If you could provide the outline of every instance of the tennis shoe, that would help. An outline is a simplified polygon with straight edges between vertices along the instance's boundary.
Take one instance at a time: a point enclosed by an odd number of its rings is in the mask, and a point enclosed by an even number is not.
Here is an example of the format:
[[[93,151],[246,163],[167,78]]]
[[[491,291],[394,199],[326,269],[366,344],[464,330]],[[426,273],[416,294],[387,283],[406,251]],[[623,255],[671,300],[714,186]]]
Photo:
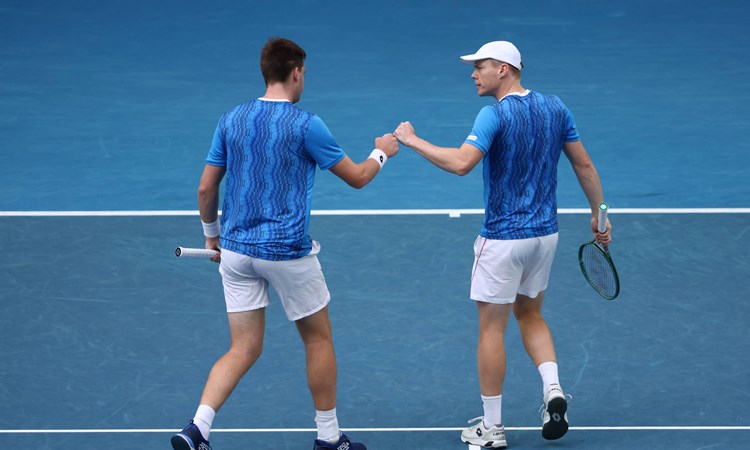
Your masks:
[[[197,426],[191,421],[189,425],[183,429],[180,433],[175,434],[171,439],[171,443],[174,450],[212,450],[212,448],[207,440],[205,440]]]
[[[503,449],[507,448],[507,443],[504,431],[504,425],[493,426],[489,429],[484,427],[483,417],[478,417],[468,421],[468,423],[479,421],[479,423],[464,430],[461,434],[461,440],[465,443],[479,446],[485,448],[490,448]]]
[[[569,427],[567,415],[567,409],[568,397],[573,398],[563,393],[561,387],[557,384],[553,384],[544,397],[544,403],[540,409],[542,421],[542,437],[548,440],[555,440],[560,438],[565,435]]]
[[[334,443],[316,439],[315,441],[313,450],[366,450],[366,446],[364,444],[357,442],[352,442],[345,434],[341,433],[338,441]]]

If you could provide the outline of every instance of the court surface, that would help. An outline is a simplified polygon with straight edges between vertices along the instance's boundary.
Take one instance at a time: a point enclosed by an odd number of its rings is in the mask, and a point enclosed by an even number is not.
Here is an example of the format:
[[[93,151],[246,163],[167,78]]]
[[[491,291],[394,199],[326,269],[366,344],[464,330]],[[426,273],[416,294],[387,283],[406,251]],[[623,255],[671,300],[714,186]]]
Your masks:
[[[421,136],[443,146],[460,145],[486,99],[476,97],[468,68],[457,59],[493,39],[516,41],[524,57],[524,86],[559,95],[571,108],[584,142],[601,174],[615,229],[612,250],[624,288],[615,302],[602,300],[585,283],[576,262],[577,247],[589,237],[585,200],[566,161],[560,161],[560,241],[544,309],[556,340],[562,386],[573,396],[569,412],[572,430],[560,441],[546,442],[540,436],[541,383],[512,322],[506,337],[509,361],[502,408],[510,448],[647,449],[742,449],[750,442],[749,342],[744,331],[750,321],[750,288],[743,282],[750,270],[750,142],[744,133],[750,109],[750,42],[745,37],[750,5],[726,0],[707,8],[700,2],[540,2],[532,8],[503,2],[314,2],[295,0],[282,7],[270,2],[135,1],[118,4],[6,1],[0,7],[0,132],[4,164],[0,200],[1,261],[0,272],[0,449],[169,448],[169,436],[193,416],[208,369],[229,343],[218,268],[208,261],[175,259],[174,246],[202,246],[194,194],[216,121],[223,111],[264,91],[256,61],[265,39],[273,34],[293,38],[308,51],[306,89],[299,106],[321,116],[346,152],[357,162],[370,154],[373,138],[410,119]],[[323,244],[320,258],[332,295],[331,312],[339,369],[339,420],[346,432],[374,449],[467,449],[457,438],[467,420],[482,414],[476,371],[476,306],[467,298],[473,243],[482,221],[481,170],[461,178],[441,172],[404,147],[372,184],[357,192],[325,171],[317,176],[310,235]],[[294,329],[275,300],[268,309],[264,354],[217,416],[211,442],[215,449],[308,449],[314,436],[314,414],[304,376],[304,352]]]

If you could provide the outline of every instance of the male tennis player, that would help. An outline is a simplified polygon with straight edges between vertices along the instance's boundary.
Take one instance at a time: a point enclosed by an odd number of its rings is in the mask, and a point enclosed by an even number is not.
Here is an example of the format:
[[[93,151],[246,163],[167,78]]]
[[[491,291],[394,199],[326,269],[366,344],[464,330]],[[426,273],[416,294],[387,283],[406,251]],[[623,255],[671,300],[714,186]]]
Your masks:
[[[542,378],[544,407],[542,436],[547,439],[558,439],[567,432],[567,401],[559,382],[555,351],[551,334],[541,312],[543,299],[557,245],[558,231],[556,198],[557,166],[561,151],[567,156],[590,205],[592,213],[591,227],[598,242],[609,243],[611,226],[602,235],[596,232],[598,206],[603,200],[602,190],[597,172],[581,142],[571,114],[559,98],[524,89],[520,83],[522,65],[520,53],[512,43],[504,41],[486,43],[476,53],[460,57],[462,61],[475,67],[472,76],[480,96],[492,96],[498,101],[481,109],[475,120],[473,129],[460,148],[440,148],[416,136],[413,126],[408,122],[402,122],[394,133],[401,143],[413,149],[441,169],[460,175],[468,174],[479,162],[483,161],[485,215],[481,231],[474,245],[475,257],[471,278],[470,297],[477,302],[479,313],[478,369],[484,412],[483,420],[462,432],[461,441],[487,448],[503,448],[507,446],[501,414],[502,388],[505,375],[504,334],[511,310],[517,319],[526,350],[536,365]]]
[[[293,41],[271,37],[261,51],[261,71],[267,87],[263,97],[235,107],[222,116],[216,129],[198,191],[199,210],[208,249],[222,249],[215,259],[220,264],[231,337],[230,349],[214,365],[209,375],[196,413],[190,424],[170,440],[175,450],[209,450],[209,434],[215,414],[227,399],[239,381],[260,356],[263,344],[265,309],[269,302],[269,283],[278,295],[288,318],[296,324],[306,349],[308,382],[316,412],[317,436],[313,449],[366,450],[365,444],[353,442],[340,431],[336,412],[337,368],[327,307],[330,297],[317,255],[321,247],[308,236],[312,192],[316,166],[332,172],[354,188],[364,187],[377,175],[387,160],[398,152],[398,141],[389,133],[375,139],[375,148],[368,159],[356,165],[341,149],[321,119],[296,107],[304,89],[306,52]],[[219,185],[226,178],[221,226],[218,221]]]

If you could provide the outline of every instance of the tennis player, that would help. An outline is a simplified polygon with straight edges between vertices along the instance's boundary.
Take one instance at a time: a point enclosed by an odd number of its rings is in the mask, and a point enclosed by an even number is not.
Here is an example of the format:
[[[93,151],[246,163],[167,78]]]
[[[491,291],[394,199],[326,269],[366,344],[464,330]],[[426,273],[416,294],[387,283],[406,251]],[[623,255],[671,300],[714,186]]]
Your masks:
[[[553,339],[542,314],[542,303],[557,245],[558,233],[556,194],[558,160],[562,152],[567,156],[590,205],[592,213],[591,227],[597,241],[605,244],[610,241],[611,226],[602,234],[597,234],[598,206],[603,199],[599,176],[580,139],[571,113],[558,97],[524,89],[521,84],[522,59],[519,50],[509,41],[496,41],[485,44],[475,53],[459,58],[465,63],[474,65],[473,77],[479,96],[495,97],[496,102],[481,109],[468,136],[460,148],[440,148],[418,137],[409,122],[402,122],[394,133],[401,143],[413,149],[439,168],[463,176],[483,160],[485,216],[482,227],[474,245],[475,258],[471,276],[470,297],[477,302],[479,313],[478,371],[484,411],[483,420],[463,431],[461,437],[463,442],[489,448],[503,448],[507,446],[501,414],[502,390],[506,369],[504,335],[511,311],[517,319],[526,350],[537,367],[543,382],[543,438],[558,439],[567,432],[567,399],[560,385]]]
[[[294,321],[305,345],[308,383],[316,412],[317,436],[313,449],[366,450],[365,445],[352,441],[340,431],[336,411],[337,368],[328,313],[329,293],[317,255],[321,246],[308,236],[312,192],[316,166],[332,172],[352,187],[363,188],[377,175],[387,160],[398,152],[398,141],[389,133],[375,139],[375,148],[366,160],[355,164],[338,145],[321,118],[295,107],[304,90],[306,52],[288,39],[270,38],[262,50],[260,66],[267,87],[263,97],[240,105],[225,113],[219,121],[200,182],[198,200],[207,248],[222,250],[214,260],[220,263],[231,338],[230,349],[214,365],[210,372],[199,405],[191,423],[170,440],[175,450],[209,450],[209,436],[214,416],[243,376],[254,365],[262,350],[266,307],[269,303],[269,284],[276,291],[289,320]],[[218,221],[219,186],[224,178],[225,187],[221,226]]]

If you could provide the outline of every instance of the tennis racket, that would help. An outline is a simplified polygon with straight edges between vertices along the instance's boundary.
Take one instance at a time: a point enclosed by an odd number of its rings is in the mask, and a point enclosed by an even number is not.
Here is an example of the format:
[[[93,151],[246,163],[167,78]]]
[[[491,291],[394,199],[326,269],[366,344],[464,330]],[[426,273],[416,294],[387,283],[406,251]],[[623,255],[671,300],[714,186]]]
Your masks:
[[[619,295],[620,287],[618,274],[609,252],[607,248],[603,247],[594,240],[580,246],[578,254],[579,265],[585,278],[594,289],[598,293],[604,298],[608,300],[613,300]],[[608,207],[607,203],[600,203],[599,208],[597,229],[601,234],[606,230]]]
[[[201,248],[197,248],[177,247],[175,250],[175,257],[188,257],[205,258],[209,259],[216,255],[219,251],[209,249]]]

